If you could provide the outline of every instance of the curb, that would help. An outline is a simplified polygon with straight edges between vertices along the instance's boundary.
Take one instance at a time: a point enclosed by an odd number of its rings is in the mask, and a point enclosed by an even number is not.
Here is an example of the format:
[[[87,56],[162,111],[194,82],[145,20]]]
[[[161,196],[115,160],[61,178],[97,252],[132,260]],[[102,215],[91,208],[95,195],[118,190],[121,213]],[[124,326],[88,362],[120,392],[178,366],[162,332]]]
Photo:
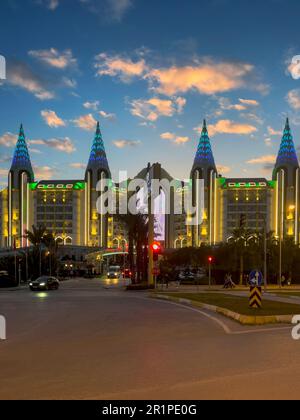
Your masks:
[[[207,309],[208,310],[225,316],[238,322],[243,325],[261,325],[283,323],[291,323],[294,315],[284,315],[262,316],[252,316],[242,315],[236,312],[221,307],[210,305],[203,303],[181,298],[173,297],[167,295],[157,294],[152,293],[149,297],[156,299],[165,300],[197,308]]]
[[[2,292],[13,292],[18,291],[25,290],[29,287],[24,286],[26,287],[22,287],[8,288],[0,288],[0,295],[1,293]]]

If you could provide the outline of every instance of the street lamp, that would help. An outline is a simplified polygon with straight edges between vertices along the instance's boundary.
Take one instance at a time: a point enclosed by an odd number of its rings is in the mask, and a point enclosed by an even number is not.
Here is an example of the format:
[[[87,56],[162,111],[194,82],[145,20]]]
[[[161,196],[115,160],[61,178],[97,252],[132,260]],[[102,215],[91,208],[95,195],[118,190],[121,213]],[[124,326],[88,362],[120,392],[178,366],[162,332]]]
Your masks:
[[[213,261],[213,257],[211,256],[208,257],[209,269],[209,288],[211,288],[211,270]]]

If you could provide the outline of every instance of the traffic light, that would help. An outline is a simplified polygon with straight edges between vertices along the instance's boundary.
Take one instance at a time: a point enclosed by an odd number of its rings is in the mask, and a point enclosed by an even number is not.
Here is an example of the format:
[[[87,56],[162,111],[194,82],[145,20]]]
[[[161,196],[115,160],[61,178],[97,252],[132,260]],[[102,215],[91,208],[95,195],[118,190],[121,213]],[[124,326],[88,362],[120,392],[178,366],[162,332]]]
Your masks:
[[[162,249],[160,244],[156,242],[152,244],[153,260],[154,261],[158,261],[158,256],[162,254]]]
[[[213,257],[211,256],[209,256],[208,259],[209,264],[212,264],[213,262]]]

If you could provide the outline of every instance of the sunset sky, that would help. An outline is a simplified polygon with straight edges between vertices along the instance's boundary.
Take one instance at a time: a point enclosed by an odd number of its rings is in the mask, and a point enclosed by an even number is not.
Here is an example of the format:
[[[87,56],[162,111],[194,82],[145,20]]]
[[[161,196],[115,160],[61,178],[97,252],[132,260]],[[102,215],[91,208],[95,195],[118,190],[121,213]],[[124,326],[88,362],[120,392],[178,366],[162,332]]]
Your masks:
[[[115,178],[120,168],[133,176],[149,162],[160,162],[176,178],[187,178],[192,166],[203,118],[207,119],[208,127],[216,162],[221,173],[229,177],[271,176],[271,168],[278,150],[286,116],[289,116],[296,146],[300,147],[300,79],[292,78],[292,57],[300,53],[299,23],[300,19],[300,4],[298,0],[162,0],[2,0],[0,12],[0,52],[7,60],[7,80],[0,83],[0,184],[5,185],[18,129],[23,122],[37,179],[83,178],[97,121],[99,120],[112,173]]]

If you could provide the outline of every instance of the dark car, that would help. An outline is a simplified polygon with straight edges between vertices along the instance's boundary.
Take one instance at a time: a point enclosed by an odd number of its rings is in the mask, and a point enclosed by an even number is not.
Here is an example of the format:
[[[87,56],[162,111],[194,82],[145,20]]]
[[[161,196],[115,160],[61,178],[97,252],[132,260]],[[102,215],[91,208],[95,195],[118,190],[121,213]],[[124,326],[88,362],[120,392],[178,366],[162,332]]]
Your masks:
[[[59,280],[54,277],[46,276],[42,276],[35,280],[31,282],[30,282],[29,286],[32,291],[45,290],[57,290],[59,287]]]
[[[124,279],[130,279],[132,275],[132,273],[130,269],[128,268],[126,268],[123,272],[122,274]]]

